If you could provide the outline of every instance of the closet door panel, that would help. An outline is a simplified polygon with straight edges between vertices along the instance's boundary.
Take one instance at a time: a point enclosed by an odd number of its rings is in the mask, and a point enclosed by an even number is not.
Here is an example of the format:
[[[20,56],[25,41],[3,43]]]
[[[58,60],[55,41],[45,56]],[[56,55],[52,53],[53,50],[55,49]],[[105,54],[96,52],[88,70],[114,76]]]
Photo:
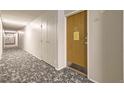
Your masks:
[[[42,60],[46,62],[47,62],[47,47],[46,49],[47,46],[46,41],[47,27],[47,17],[45,16],[41,16],[41,47],[42,51],[41,49],[42,55]]]
[[[56,52],[55,48],[56,44],[56,17],[54,15],[50,15],[50,17],[48,17],[47,26],[48,27],[47,30],[47,53],[48,63],[54,66],[55,60],[55,56]]]

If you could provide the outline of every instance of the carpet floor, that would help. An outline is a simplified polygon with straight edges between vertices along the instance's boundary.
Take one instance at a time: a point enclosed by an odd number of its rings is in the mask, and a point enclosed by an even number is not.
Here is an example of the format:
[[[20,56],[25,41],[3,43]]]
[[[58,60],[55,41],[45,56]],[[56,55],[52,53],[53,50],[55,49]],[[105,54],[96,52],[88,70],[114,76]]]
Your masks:
[[[85,76],[83,76],[75,71],[69,68],[65,68],[61,70],[57,71],[55,68],[43,61],[38,59],[27,52],[21,49],[17,48],[11,48],[9,49],[4,49],[3,52],[2,59],[0,61],[0,82],[3,83],[91,83],[90,79],[89,81]]]

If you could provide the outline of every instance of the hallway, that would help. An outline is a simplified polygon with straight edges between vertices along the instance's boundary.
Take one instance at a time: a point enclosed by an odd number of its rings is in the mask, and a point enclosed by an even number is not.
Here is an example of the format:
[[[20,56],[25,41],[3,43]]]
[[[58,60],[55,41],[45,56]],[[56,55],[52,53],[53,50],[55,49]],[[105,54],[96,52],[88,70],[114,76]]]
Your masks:
[[[82,83],[93,81],[93,82],[106,83],[123,82],[124,78],[124,74],[123,55],[124,52],[123,45],[123,12],[122,10],[1,10],[0,15],[1,13],[0,20],[0,82],[54,82],[84,82]],[[76,71],[72,69],[76,69],[81,71],[88,76],[86,77],[81,75]],[[69,48],[71,50],[68,52]],[[69,66],[73,68],[69,68]]]
[[[55,70],[53,67],[42,61],[33,56],[25,51],[18,48],[8,48],[10,49],[5,49],[3,52],[3,56],[1,61],[0,59],[0,82],[13,83],[20,83],[18,82],[27,83],[31,82],[44,83],[70,83],[68,82],[73,83],[77,82],[80,83],[91,83],[87,78],[68,68],[63,69],[59,71]]]

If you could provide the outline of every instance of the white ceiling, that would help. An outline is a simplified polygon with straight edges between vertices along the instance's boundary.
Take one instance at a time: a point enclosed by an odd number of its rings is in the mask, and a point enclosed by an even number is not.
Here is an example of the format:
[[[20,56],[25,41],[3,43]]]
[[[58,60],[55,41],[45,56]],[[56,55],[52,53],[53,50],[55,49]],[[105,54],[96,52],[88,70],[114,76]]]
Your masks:
[[[2,12],[2,16],[3,26],[5,30],[19,30],[23,28],[23,27],[29,23],[34,19],[42,14],[43,13],[48,11],[42,10],[3,10]]]

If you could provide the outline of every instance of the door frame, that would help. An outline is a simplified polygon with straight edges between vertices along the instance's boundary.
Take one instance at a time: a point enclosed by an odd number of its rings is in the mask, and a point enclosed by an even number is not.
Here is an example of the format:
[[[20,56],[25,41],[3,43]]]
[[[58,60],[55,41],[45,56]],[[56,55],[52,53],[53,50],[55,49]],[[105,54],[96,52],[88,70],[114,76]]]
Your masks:
[[[65,34],[66,36],[65,37],[66,41],[65,39],[66,42],[65,43],[66,57],[66,64],[67,68],[68,66],[67,62],[68,64],[67,59],[67,17],[71,16],[75,14],[77,14],[83,11],[86,11],[84,10],[78,10],[71,12],[65,15],[65,29],[66,33]],[[89,22],[88,21],[89,17],[88,13],[89,11],[87,9],[87,78],[89,75],[88,76],[88,71],[89,67],[88,69],[89,65],[89,24],[88,26]]]

